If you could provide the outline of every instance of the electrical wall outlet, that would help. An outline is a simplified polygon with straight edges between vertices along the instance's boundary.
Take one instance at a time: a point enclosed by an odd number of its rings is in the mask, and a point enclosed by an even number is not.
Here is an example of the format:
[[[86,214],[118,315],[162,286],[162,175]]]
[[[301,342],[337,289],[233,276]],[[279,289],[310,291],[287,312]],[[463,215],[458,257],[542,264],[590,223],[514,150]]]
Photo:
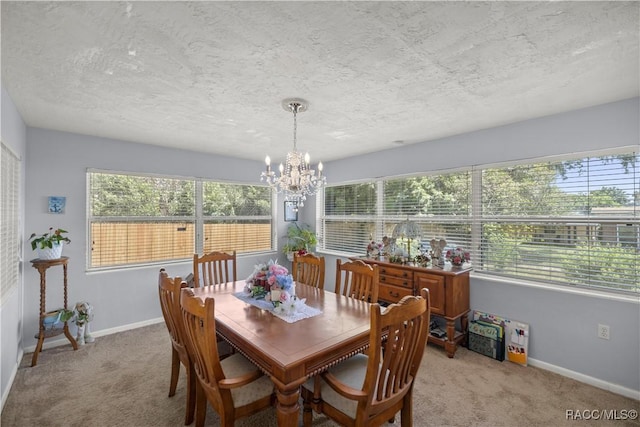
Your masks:
[[[598,324],[597,334],[598,338],[609,340],[610,338],[610,328],[608,325]]]

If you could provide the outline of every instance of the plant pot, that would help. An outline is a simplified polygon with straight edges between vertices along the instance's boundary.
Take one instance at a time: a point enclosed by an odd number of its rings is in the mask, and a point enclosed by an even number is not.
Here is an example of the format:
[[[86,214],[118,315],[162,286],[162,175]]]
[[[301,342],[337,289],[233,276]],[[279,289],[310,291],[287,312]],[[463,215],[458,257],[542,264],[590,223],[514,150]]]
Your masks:
[[[62,314],[62,310],[57,310],[45,313],[43,318],[42,321],[45,329],[48,330],[55,328],[56,324],[60,323],[60,318]]]
[[[62,254],[63,247],[63,243],[62,241],[58,243],[53,243],[52,248],[45,248],[43,249],[39,247],[36,248],[37,254],[39,259],[44,260],[52,260],[61,258]]]
[[[291,262],[293,262],[294,258],[294,252],[288,252],[287,255],[287,259]]]

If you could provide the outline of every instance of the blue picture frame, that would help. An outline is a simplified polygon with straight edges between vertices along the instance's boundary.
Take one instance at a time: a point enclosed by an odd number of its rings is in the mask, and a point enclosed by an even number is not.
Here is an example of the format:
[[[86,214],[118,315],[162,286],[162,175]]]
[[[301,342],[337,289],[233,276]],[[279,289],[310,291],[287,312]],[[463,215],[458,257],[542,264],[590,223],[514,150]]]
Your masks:
[[[49,196],[48,199],[48,212],[54,214],[62,214],[65,212],[66,204],[66,197],[60,196]]]

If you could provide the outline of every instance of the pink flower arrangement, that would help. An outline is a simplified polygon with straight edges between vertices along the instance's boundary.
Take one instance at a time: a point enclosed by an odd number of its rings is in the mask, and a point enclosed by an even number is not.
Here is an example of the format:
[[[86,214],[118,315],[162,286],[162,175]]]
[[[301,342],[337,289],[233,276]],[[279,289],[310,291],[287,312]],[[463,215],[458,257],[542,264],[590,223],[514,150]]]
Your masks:
[[[466,251],[459,247],[451,250],[447,250],[445,257],[452,265],[457,266],[461,266],[466,262],[470,262],[470,252]]]
[[[286,268],[276,263],[269,263],[267,272],[266,276],[270,289],[279,289],[289,291],[293,284],[293,279],[291,275]]]
[[[254,298],[263,298],[269,292],[279,290],[284,291],[291,294],[293,290],[293,278],[286,268],[278,264],[271,259],[268,263],[262,263],[255,266],[254,271],[246,280],[246,290],[251,293]]]
[[[294,314],[304,309],[306,299],[300,299],[295,294],[295,286],[292,276],[289,272],[286,267],[280,265],[275,261],[271,260],[267,263],[262,263],[255,265],[254,271],[246,280],[245,292],[255,299],[263,299],[273,305],[274,312],[284,314]]]

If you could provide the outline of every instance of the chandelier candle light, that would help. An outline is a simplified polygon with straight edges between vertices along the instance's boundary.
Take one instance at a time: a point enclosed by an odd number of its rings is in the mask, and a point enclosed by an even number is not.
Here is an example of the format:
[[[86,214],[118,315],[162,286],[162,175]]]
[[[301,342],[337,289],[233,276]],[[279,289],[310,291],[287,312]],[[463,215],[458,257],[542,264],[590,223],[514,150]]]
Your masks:
[[[280,163],[279,168],[280,175],[278,177],[271,167],[271,160],[269,156],[265,157],[266,169],[261,175],[261,181],[266,182],[279,193],[285,194],[285,200],[295,202],[298,207],[303,207],[307,196],[316,194],[326,183],[326,178],[322,175],[323,165],[319,162],[317,168],[317,176],[315,170],[311,168],[309,153],[303,154],[297,150],[297,114],[307,110],[308,103],[301,99],[295,98],[293,99],[286,99],[281,103],[284,109],[293,113],[294,118],[293,141],[293,150],[288,153],[286,157],[286,165]]]

